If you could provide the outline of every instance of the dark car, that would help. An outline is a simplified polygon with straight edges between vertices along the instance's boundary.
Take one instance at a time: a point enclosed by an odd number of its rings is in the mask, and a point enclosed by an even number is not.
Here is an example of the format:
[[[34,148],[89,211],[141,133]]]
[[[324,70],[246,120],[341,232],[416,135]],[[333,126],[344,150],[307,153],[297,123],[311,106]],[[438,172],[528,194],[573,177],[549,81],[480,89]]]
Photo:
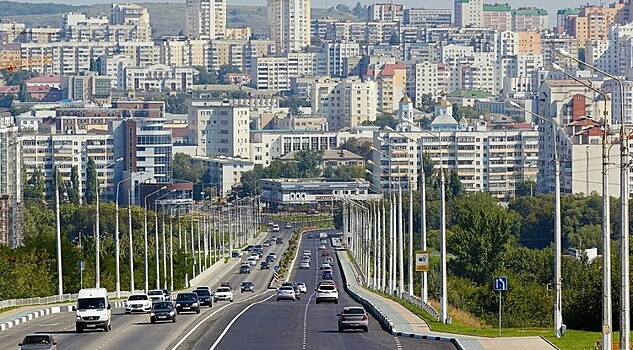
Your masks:
[[[270,269],[270,263],[268,261],[264,261],[260,263],[260,268],[263,269]]]
[[[241,266],[240,264],[239,273],[242,274],[250,274],[251,270],[250,265],[248,264],[242,264]]]
[[[322,279],[325,280],[333,280],[333,276],[331,272],[324,272],[322,276]]]
[[[252,282],[246,281],[241,283],[241,292],[247,291],[254,292],[254,285]]]
[[[174,324],[176,321],[176,311],[174,308],[172,303],[167,301],[160,301],[154,303],[150,314],[150,321],[152,324],[158,321],[172,321]]]
[[[31,335],[26,335],[22,342],[18,344],[21,350],[41,350],[45,349],[48,350],[52,350],[57,349],[57,344],[52,335],[48,334],[29,334]]]
[[[240,253],[235,251],[234,252],[233,251],[231,255],[232,257],[233,258],[238,258],[240,257]]]
[[[283,239],[280,237],[279,236],[276,240],[276,244],[283,244]]]
[[[177,314],[185,311],[189,311],[196,312],[198,315],[200,312],[200,307],[198,298],[197,294],[192,292],[193,293],[179,293],[176,298],[176,305],[175,303]]]
[[[212,307],[212,296],[209,290],[199,289],[197,289],[193,291],[198,297],[200,307],[201,306],[207,306]]]
[[[275,261],[275,257],[271,255],[269,255],[266,257],[266,261],[270,263],[271,263]]]

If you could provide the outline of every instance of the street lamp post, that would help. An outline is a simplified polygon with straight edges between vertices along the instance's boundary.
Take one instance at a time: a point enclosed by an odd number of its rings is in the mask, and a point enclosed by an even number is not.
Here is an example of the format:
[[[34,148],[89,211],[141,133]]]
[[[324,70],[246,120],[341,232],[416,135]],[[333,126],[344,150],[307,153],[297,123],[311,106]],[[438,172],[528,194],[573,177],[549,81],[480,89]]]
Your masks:
[[[62,257],[61,234],[60,205],[59,198],[59,185],[58,181],[57,172],[55,171],[53,175],[54,179],[55,189],[55,198],[56,220],[56,233],[57,255],[58,282],[58,295],[63,295],[63,280]],[[53,158],[54,165],[53,169],[57,169],[57,165],[61,165],[68,162],[73,160],[74,157],[83,153],[83,151],[80,151],[71,155],[68,160],[60,162],[56,164]]]
[[[144,207],[143,205],[144,211],[144,274],[145,283],[144,288],[146,294],[149,288],[148,271],[148,242],[147,219],[147,198],[167,188],[163,185],[161,188],[152,192],[144,197]]]
[[[525,108],[510,100],[508,104],[515,108],[520,109],[552,125],[552,131],[553,147],[555,186],[555,217],[554,230],[555,256],[554,281],[555,288],[554,311],[554,319],[555,335],[559,338],[562,334],[562,295],[561,248],[561,208],[560,175],[560,161],[557,148],[557,138],[554,129],[564,132],[554,119],[544,117]],[[603,193],[605,189],[605,185],[609,182],[603,182]],[[603,170],[608,169],[608,167],[604,167]],[[606,201],[608,203],[608,197]]]
[[[100,186],[99,179],[96,175],[96,209],[95,232],[95,287],[100,289],[100,209],[99,198]],[[105,166],[106,171],[110,167],[123,160],[121,156],[113,162]]]
[[[118,299],[120,296],[120,243],[119,216],[119,187],[122,182],[129,181],[134,177],[143,174],[141,173],[137,173],[127,178],[117,182],[116,188],[115,209],[115,273],[116,277],[115,288],[115,294]]]
[[[168,193],[157,198],[155,202],[155,208],[156,218],[155,227],[156,225],[155,234],[155,248],[156,278],[156,289],[160,289],[160,276],[159,241],[158,216],[157,205],[159,200],[167,196],[176,191],[176,189],[172,189]],[[164,205],[160,204],[162,205],[162,235],[163,257],[163,277],[166,289],[166,254],[165,231],[164,209]]]

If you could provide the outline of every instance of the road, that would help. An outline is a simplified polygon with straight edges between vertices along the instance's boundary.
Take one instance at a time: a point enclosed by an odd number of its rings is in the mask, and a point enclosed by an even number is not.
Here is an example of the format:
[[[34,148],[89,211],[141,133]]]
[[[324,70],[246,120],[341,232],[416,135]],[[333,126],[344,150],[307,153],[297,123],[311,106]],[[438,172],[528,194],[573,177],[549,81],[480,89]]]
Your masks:
[[[255,293],[242,293],[237,289],[234,303],[224,302],[214,303],[213,308],[203,308],[200,314],[180,314],[177,323],[150,324],[148,315],[141,314],[125,315],[122,308],[113,308],[113,326],[110,332],[88,330],[83,333],[75,333],[74,312],[55,314],[33,320],[0,333],[0,344],[7,348],[17,345],[27,333],[53,333],[58,343],[58,349],[94,349],[98,350],[121,349],[243,349],[382,349],[428,349],[451,350],[455,348],[450,344],[395,337],[382,330],[374,317],[370,318],[369,333],[350,331],[338,333],[336,313],[344,306],[357,304],[343,290],[338,262],[334,267],[334,280],[341,288],[338,304],[315,304],[313,292],[320,277],[318,266],[321,258],[317,248],[318,239],[307,239],[305,234],[298,250],[310,249],[313,255],[311,270],[299,270],[296,260],[291,278],[307,283],[308,293],[303,295],[300,301],[274,301],[275,290],[266,290],[272,275],[272,270],[255,270],[249,275],[241,275],[234,271],[228,271],[226,279],[236,288],[242,281],[249,280],[256,284]],[[281,232],[276,234],[284,239],[284,244],[265,248],[264,255],[271,251],[277,252],[278,258],[286,248],[291,231],[282,227]]]
[[[177,323],[161,323],[152,325],[147,314],[124,315],[124,308],[112,308],[112,329],[109,333],[101,330],[87,330],[83,333],[76,333],[74,320],[75,314],[71,312],[50,315],[35,319],[0,333],[0,343],[5,348],[18,344],[26,334],[37,333],[52,333],[58,342],[58,349],[94,349],[99,350],[114,349],[164,349],[171,348],[180,339],[196,324],[203,320],[213,321],[228,313],[230,315],[236,314],[252,300],[257,299],[259,294],[266,293],[269,282],[273,275],[273,270],[260,270],[259,266],[250,274],[239,275],[237,271],[228,271],[227,279],[236,289],[233,303],[223,302],[214,303],[212,308],[204,307],[200,314],[179,314]],[[284,238],[284,244],[264,248],[264,255],[272,251],[277,252],[278,258],[287,247],[288,238],[291,231],[283,229],[278,235]],[[252,281],[256,288],[254,293],[240,293],[239,284],[247,280]],[[207,329],[210,324],[200,328]],[[209,286],[213,289],[218,286]]]
[[[409,338],[398,338],[382,330],[377,321],[371,316],[369,326],[369,332],[355,331],[338,332],[336,315],[342,307],[357,304],[342,288],[343,284],[337,261],[334,265],[334,279],[340,289],[338,305],[333,303],[322,303],[316,306],[314,291],[321,275],[319,268],[321,260],[321,252],[317,250],[319,239],[303,236],[299,249],[300,254],[307,249],[312,253],[311,269],[299,269],[299,258],[295,263],[292,275],[292,280],[305,282],[308,288],[308,293],[302,296],[300,301],[276,301],[273,294],[262,302],[255,304],[236,319],[226,315],[223,323],[232,324],[223,337],[218,340],[218,336],[222,331],[216,329],[200,339],[192,348],[197,350],[230,349],[352,349],[368,350],[373,349],[455,349],[454,345]],[[332,253],[332,247],[327,247]],[[248,336],[243,335],[248,331]]]

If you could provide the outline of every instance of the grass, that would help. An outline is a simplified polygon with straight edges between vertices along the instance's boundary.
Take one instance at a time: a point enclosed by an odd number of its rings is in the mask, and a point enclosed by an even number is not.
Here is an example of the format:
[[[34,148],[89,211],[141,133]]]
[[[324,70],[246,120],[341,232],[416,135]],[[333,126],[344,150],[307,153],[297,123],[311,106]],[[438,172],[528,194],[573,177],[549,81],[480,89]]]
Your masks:
[[[395,297],[379,292],[371,291],[375,293],[398,302],[427,322],[431,330],[439,332],[477,336],[486,337],[499,337],[499,329],[487,324],[468,312],[453,307],[449,305],[449,314],[452,319],[452,324],[444,324],[435,320],[426,312],[413,304]],[[598,332],[593,332],[573,330],[568,330],[564,337],[558,338],[554,337],[552,328],[502,328],[501,337],[512,337],[541,336],[558,348],[562,350],[594,350],[596,341],[600,340],[601,334]],[[431,300],[431,304],[437,311],[439,304],[436,300]],[[618,339],[620,333],[616,332],[613,335],[613,340]]]

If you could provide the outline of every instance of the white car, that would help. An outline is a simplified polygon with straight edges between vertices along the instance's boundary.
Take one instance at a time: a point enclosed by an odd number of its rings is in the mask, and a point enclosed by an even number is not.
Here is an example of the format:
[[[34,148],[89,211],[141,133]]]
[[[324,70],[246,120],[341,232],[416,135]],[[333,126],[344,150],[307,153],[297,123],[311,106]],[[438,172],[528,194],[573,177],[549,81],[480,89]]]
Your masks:
[[[126,306],[125,313],[127,314],[135,312],[144,312],[148,313],[151,312],[152,306],[152,302],[148,295],[144,293],[138,293],[130,295],[125,303],[125,308]]]
[[[217,288],[214,294],[214,301],[216,302],[220,300],[228,301],[233,302],[233,291],[228,287],[221,287]]]
[[[308,260],[302,260],[300,264],[300,269],[310,269],[310,261]]]
[[[311,251],[309,250],[304,250],[303,252],[303,256],[311,256]]]
[[[252,266],[256,266],[257,262],[257,258],[250,256],[247,260],[248,264]]]
[[[338,305],[338,292],[337,288],[333,285],[329,284],[322,284],[318,286],[316,293],[316,304],[326,301],[331,301]]]
[[[327,262],[322,262],[320,266],[321,271],[322,270],[327,269],[331,269],[331,265]]]
[[[280,230],[279,226],[278,224],[274,224],[272,227],[272,231],[275,232],[279,232]]]
[[[164,292],[160,289],[156,289],[158,290],[150,290],[147,294],[152,302],[165,301],[166,301],[165,298]]]
[[[307,292],[307,287],[305,283],[301,282],[297,282],[298,288],[299,286],[299,291],[302,293],[306,294]]]
[[[318,246],[318,250],[325,250],[326,248],[327,247],[323,244],[322,244]]]
[[[284,300],[290,300],[295,301],[297,300],[297,296],[293,287],[291,286],[282,286],[278,289],[276,299],[277,297],[277,301]]]

